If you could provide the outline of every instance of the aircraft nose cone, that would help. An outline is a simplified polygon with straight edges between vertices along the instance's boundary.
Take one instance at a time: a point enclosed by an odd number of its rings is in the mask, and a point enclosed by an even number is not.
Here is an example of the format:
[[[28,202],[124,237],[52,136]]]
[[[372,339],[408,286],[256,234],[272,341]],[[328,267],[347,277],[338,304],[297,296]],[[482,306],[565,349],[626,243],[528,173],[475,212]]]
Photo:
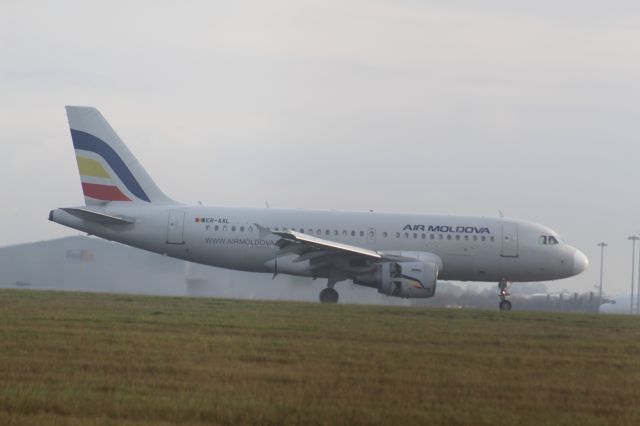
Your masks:
[[[574,256],[574,260],[573,273],[575,275],[579,274],[585,271],[587,268],[589,264],[588,258],[580,251],[579,250],[575,250]]]

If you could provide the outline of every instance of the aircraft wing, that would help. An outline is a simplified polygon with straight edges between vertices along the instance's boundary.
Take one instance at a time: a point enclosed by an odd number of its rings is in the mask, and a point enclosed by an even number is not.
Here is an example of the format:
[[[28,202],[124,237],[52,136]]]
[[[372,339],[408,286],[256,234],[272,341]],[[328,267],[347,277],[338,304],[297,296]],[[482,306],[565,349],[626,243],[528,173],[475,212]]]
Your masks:
[[[401,261],[409,261],[414,259],[391,254],[386,254],[382,252],[348,244],[341,243],[325,239],[291,230],[274,231],[256,224],[262,235],[272,234],[281,237],[277,244],[280,249],[279,256],[281,256],[293,253],[298,255],[298,262],[305,260],[313,260],[317,261],[322,258],[326,262],[335,263],[335,258],[358,258],[366,260],[370,262]]]
[[[296,243],[306,246],[318,249],[324,249],[329,251],[361,256],[374,260],[382,260],[384,256],[380,252],[360,247],[336,242],[293,231],[288,230],[286,231],[271,231],[272,234],[276,235],[289,242]]]

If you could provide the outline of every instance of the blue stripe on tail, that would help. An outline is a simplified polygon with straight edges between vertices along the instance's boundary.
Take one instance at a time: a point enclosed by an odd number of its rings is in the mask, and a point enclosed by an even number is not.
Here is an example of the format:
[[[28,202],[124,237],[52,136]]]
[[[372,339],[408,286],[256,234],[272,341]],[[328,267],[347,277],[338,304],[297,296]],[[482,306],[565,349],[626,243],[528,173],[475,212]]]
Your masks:
[[[71,129],[71,132],[74,148],[87,151],[94,152],[102,157],[116,174],[130,192],[140,199],[147,202],[151,202],[135,177],[114,149],[102,140],[86,132]]]

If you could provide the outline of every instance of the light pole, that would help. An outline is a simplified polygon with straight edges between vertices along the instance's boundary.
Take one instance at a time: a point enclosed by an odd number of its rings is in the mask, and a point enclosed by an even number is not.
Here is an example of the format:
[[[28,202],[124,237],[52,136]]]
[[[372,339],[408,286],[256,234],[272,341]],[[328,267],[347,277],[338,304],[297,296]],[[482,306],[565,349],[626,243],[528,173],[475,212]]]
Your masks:
[[[639,262],[637,277],[636,296],[636,314],[640,316],[640,264]],[[633,300],[633,295],[632,297],[632,302]]]
[[[608,244],[604,242],[602,242],[597,244],[601,249],[601,258],[600,279],[599,289],[598,312],[599,312],[602,303],[603,283],[603,279],[604,257],[604,248],[608,246]]]
[[[640,237],[636,235],[632,235],[627,238],[632,241],[632,257],[631,280],[631,286],[630,309],[630,314],[633,315],[634,294],[635,274],[635,265],[636,261],[635,256],[635,251],[636,243],[640,238]],[[640,288],[637,289],[640,291]]]

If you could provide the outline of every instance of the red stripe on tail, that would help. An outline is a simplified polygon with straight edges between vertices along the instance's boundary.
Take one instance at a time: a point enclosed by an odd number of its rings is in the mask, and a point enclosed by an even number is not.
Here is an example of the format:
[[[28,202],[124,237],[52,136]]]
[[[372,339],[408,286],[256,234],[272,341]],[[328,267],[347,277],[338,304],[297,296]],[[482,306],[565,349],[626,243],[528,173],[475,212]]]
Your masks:
[[[97,184],[87,183],[82,182],[82,186],[84,195],[92,198],[107,201],[132,201],[126,195],[122,193],[118,187],[114,186]]]

